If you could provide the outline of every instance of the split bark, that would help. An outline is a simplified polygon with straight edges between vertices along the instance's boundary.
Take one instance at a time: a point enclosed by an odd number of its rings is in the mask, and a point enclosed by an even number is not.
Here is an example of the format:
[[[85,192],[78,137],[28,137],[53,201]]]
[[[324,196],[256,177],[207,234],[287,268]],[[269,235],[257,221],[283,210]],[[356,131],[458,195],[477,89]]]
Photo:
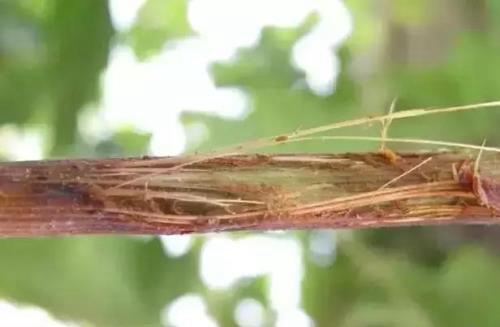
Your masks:
[[[371,228],[410,225],[468,224],[494,224],[500,222],[500,215],[497,211],[496,200],[500,194],[496,181],[500,171],[500,154],[485,154],[481,160],[481,176],[468,168],[473,166],[474,157],[464,153],[438,153],[398,154],[396,159],[377,153],[351,154],[287,154],[265,155],[231,155],[208,158],[185,157],[47,161],[4,163],[0,165],[0,237],[82,234],[157,234],[200,233],[218,231],[329,228]]]

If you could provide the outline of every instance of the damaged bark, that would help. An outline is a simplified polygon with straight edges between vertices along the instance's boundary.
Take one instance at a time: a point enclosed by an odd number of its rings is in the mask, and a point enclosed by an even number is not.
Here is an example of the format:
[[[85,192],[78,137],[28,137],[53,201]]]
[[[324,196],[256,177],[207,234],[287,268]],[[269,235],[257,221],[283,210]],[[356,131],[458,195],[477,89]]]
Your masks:
[[[182,157],[47,161],[4,163],[0,165],[0,237],[82,234],[161,234],[200,233],[217,231],[328,228],[370,228],[417,225],[462,224],[494,224],[500,222],[499,207],[500,187],[495,178],[500,174],[499,153],[485,154],[481,160],[481,176],[473,171],[474,158],[466,153],[449,152],[437,153],[397,154],[397,160],[382,153],[334,154],[227,155],[210,157]]]

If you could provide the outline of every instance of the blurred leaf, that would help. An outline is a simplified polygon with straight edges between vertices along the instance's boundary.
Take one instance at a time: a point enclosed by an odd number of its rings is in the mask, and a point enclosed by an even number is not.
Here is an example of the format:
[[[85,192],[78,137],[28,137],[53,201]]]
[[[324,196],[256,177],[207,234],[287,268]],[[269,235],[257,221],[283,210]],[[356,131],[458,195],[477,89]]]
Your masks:
[[[39,102],[42,95],[43,89],[39,87],[43,79],[39,68],[6,67],[0,74],[0,100],[0,124],[7,123],[12,123],[19,124],[26,123],[31,117]]]
[[[361,286],[359,283],[359,272],[351,263],[348,257],[340,252],[337,256],[334,265],[329,267],[324,267],[317,265],[310,259],[306,257],[305,268],[305,274],[302,286],[302,299],[304,308],[309,315],[313,317],[317,326],[334,326],[339,324],[345,317],[361,292]],[[368,288],[363,291],[368,291]]]
[[[389,250],[398,249],[398,253],[419,266],[432,268],[439,267],[447,258],[447,253],[441,244],[439,237],[440,233],[452,235],[453,230],[444,226],[435,227],[427,226],[420,226],[416,227],[398,227],[393,229],[377,230],[366,230],[356,233],[363,241],[380,250]],[[415,242],[420,245],[417,248]]]
[[[399,308],[397,305],[392,307],[385,304],[369,303],[370,302],[357,304],[339,327],[356,327],[373,326],[396,327],[402,326],[415,327],[429,327],[429,325],[425,319],[422,319],[421,314],[410,307],[402,306]]]
[[[168,40],[188,36],[191,32],[187,19],[187,0],[147,0],[139,12],[138,17],[128,36],[130,42],[137,56],[143,59],[155,54],[163,47]]]
[[[67,153],[70,146],[75,143],[76,131],[76,122],[79,110],[90,101],[97,100],[100,73],[106,65],[113,30],[111,26],[107,2],[98,0],[77,0],[69,2],[58,0],[44,0],[36,3],[28,2],[0,2],[0,91],[0,122],[25,123],[37,116],[41,123],[48,123],[52,124],[54,153]]]
[[[55,0],[21,0],[23,1],[18,1],[20,7],[25,11],[30,14],[39,19],[43,19],[45,16],[49,7],[50,7],[50,3]]]
[[[95,151],[98,156],[140,156],[145,154],[149,145],[151,137],[151,133],[142,133],[131,130],[124,129],[113,134],[110,139],[100,142],[96,147]]]
[[[40,63],[40,57],[43,57],[43,49],[40,45],[38,23],[32,20],[21,8],[14,4],[4,2],[0,2],[0,123],[14,123],[19,124],[24,123],[28,120],[40,101],[44,91],[43,84],[43,75]]]
[[[498,55],[500,47],[482,36],[468,35],[462,37],[451,53],[449,59],[440,66],[421,67],[410,69],[399,68],[388,81],[394,93],[399,95],[398,108],[413,108],[435,106],[447,106],[498,100],[498,76],[500,76],[500,59]],[[428,139],[450,140],[480,143],[485,137],[489,140],[500,139],[496,122],[500,117],[500,111],[480,110],[433,117],[425,117],[399,121],[390,127],[393,136],[404,136],[409,137],[425,135]]]
[[[122,130],[117,133],[115,133],[114,138],[115,142],[124,150],[125,155],[141,155],[145,153],[150,142],[151,137],[151,133],[144,133],[136,132],[132,130]]]
[[[48,73],[50,77],[49,85],[53,99],[54,143],[53,152],[57,154],[66,153],[75,140],[78,111],[86,104],[97,99],[100,74],[106,66],[113,30],[111,24],[107,2],[100,0],[80,0],[68,1],[54,0],[51,5],[47,20],[46,36],[49,55]]]
[[[445,325],[463,327],[474,325],[487,327],[500,326],[500,311],[498,310],[500,303],[498,296],[500,292],[500,264],[497,257],[490,256],[482,250],[475,248],[464,248],[451,258],[443,270],[439,285],[440,293],[440,299],[443,304],[443,313],[447,319]]]
[[[315,319],[319,326],[332,324],[344,327],[351,326],[398,326],[402,325],[415,326],[433,326],[431,311],[437,304],[435,285],[435,273],[389,251],[379,252],[356,240],[350,240],[339,243],[338,255],[332,267],[321,267],[308,263],[303,288],[304,307]]]
[[[29,240],[0,240],[0,257],[3,267],[9,267],[0,271],[0,296],[20,302],[33,303],[48,309],[59,316],[73,320],[81,320],[104,326],[133,326],[150,324],[159,325],[161,309],[169,302],[186,292],[193,291],[199,287],[197,256],[196,250],[180,258],[173,259],[165,256],[158,240],[142,240],[123,237],[102,237],[82,238],[60,238]]]

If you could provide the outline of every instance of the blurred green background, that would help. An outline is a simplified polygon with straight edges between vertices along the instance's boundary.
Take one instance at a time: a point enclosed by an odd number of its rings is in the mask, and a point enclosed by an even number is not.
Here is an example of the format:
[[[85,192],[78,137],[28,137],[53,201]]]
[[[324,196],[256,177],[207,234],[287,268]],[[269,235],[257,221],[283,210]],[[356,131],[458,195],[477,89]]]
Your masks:
[[[387,111],[392,99],[398,98],[396,110],[424,107],[457,105],[500,99],[500,0],[381,1],[291,0],[113,0],[0,0],[0,157],[4,160],[156,154],[163,155],[206,150],[245,140]],[[225,234],[190,237],[79,237],[35,239],[5,239],[0,241],[0,298],[7,302],[40,307],[58,319],[91,326],[500,326],[500,233],[497,227],[463,227],[429,228],[418,227],[370,231],[309,231]],[[490,110],[399,121],[391,126],[390,135],[479,143],[486,137],[490,145],[500,144],[500,111]],[[340,152],[376,150],[378,145],[356,142],[315,142],[268,149],[274,151]],[[377,135],[379,126],[345,131],[352,135]],[[393,146],[398,151],[422,150],[422,146]],[[6,325],[8,314],[0,307],[0,324]]]

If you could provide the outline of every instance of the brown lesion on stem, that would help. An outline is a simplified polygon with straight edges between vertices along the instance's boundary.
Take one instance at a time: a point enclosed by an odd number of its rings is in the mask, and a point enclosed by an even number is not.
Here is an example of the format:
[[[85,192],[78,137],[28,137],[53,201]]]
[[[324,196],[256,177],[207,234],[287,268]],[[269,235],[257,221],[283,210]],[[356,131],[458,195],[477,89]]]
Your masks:
[[[0,236],[29,236],[75,234],[130,233],[145,234],[166,234],[250,229],[254,230],[320,228],[370,228],[395,226],[464,223],[498,223],[500,216],[496,214],[498,184],[494,176],[499,173],[496,163],[500,155],[490,154],[483,158],[481,167],[493,177],[479,179],[470,168],[470,156],[460,153],[397,154],[406,167],[417,167],[403,176],[399,165],[395,165],[382,153],[359,154],[290,154],[268,155],[234,155],[200,158],[186,157],[48,161],[0,164]],[[433,159],[418,166],[429,157]],[[481,185],[481,194],[476,188]],[[433,176],[431,180],[422,176]]]
[[[458,165],[453,165],[453,174],[456,181],[465,188],[471,190],[480,205],[487,207],[492,210],[494,215],[500,212],[500,184],[497,179],[480,175],[477,166],[477,162],[475,163],[469,160],[466,160]]]

